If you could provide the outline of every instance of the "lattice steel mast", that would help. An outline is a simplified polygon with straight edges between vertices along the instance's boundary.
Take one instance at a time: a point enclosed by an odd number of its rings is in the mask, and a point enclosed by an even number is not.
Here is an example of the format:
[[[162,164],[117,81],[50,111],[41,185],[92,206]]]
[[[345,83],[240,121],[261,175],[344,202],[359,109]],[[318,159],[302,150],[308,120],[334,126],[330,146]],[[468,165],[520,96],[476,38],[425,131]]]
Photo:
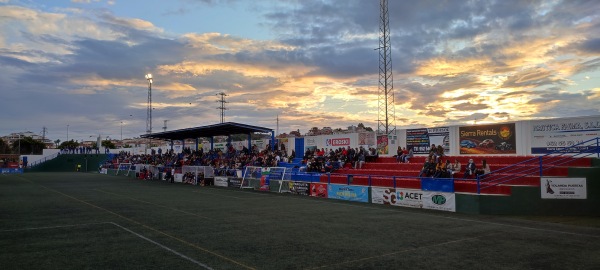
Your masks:
[[[220,109],[220,122],[223,123],[224,123],[224,111],[228,109],[225,107],[225,103],[228,103],[225,99],[226,96],[229,96],[223,92],[221,92],[216,95],[220,95],[220,100],[217,100],[217,102],[221,103],[221,106],[216,109]]]
[[[147,79],[148,83],[148,90],[147,109],[147,113],[146,130],[146,134],[151,134],[152,132],[152,94],[151,94],[153,79],[152,74],[146,74],[145,77]],[[145,149],[151,148],[151,140],[152,139],[148,138],[148,144]]]
[[[378,134],[387,135],[395,131],[396,127],[395,120],[395,106],[393,88],[392,61],[391,54],[390,32],[389,27],[388,4],[388,0],[380,0],[380,22],[379,49],[379,79],[378,112]]]

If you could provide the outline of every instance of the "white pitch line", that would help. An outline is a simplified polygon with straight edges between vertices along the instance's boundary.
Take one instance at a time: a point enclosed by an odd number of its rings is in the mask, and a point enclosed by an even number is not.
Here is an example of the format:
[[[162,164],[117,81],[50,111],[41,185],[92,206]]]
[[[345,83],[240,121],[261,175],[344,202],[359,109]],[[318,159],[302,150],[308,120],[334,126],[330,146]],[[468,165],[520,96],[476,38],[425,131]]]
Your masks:
[[[4,230],[0,230],[0,232],[8,232],[27,231],[33,230],[52,229],[62,228],[75,227],[85,226],[96,225],[111,224],[111,222],[102,222],[98,223],[83,223],[79,224],[63,225],[54,226],[34,227],[16,229]]]
[[[66,225],[51,226],[37,227],[33,227],[17,229],[4,230],[0,230],[0,232],[7,232],[28,231],[32,230],[55,229],[62,228],[77,227],[88,226],[109,224],[117,227],[136,236],[153,244],[174,254],[193,263],[206,269],[212,270],[214,269],[207,265],[197,261],[170,248],[142,235],[114,222],[100,222],[98,223],[86,223]]]
[[[180,257],[190,261],[191,262],[204,268],[212,270],[214,268],[212,268],[207,265],[197,261],[172,249],[157,242],[153,240],[135,232],[114,222],[108,222],[138,237],[156,245],[166,250],[171,252],[176,255],[180,256]]]

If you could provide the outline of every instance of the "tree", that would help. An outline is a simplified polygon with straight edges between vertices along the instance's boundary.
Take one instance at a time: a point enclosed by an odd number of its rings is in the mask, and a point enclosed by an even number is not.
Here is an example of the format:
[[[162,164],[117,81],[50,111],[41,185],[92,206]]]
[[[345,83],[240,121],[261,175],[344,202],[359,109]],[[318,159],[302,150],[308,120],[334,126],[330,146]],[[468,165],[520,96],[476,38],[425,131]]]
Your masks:
[[[116,147],[114,143],[112,141],[108,140],[103,140],[101,143],[102,146],[106,148],[113,149],[117,148]]]
[[[43,150],[47,147],[46,146],[43,142],[36,140],[30,137],[24,137],[14,141],[12,146],[14,154],[42,154]]]
[[[0,154],[10,154],[11,150],[9,145],[3,140],[0,137]]]
[[[66,149],[79,147],[79,143],[72,140],[68,141],[62,142],[60,146],[59,145],[59,149]]]
[[[61,140],[59,139],[58,139],[54,141],[56,147],[58,148],[59,144]]]

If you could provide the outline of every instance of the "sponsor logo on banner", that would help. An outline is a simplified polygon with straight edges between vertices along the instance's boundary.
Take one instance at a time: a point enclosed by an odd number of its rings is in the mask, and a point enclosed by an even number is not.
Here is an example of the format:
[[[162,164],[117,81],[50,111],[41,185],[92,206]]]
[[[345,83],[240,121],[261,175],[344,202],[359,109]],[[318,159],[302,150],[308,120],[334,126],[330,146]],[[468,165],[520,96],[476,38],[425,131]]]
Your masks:
[[[226,177],[219,176],[215,176],[214,179],[214,186],[227,187],[228,187],[228,178]]]
[[[474,126],[465,126],[459,127],[459,140],[460,154],[516,154],[516,131],[514,123],[507,123],[503,124],[482,125]]]
[[[309,196],[310,194],[310,183],[306,182],[288,182],[290,193],[295,194]]]
[[[356,186],[346,185],[330,184],[328,187],[328,197],[330,198],[344,200],[362,202],[369,202],[368,196],[369,192],[369,188],[365,186]]]
[[[406,129],[406,149],[412,149],[414,154],[425,154],[429,153],[432,144],[439,145],[443,145],[445,153],[448,153],[450,145],[449,134],[449,127],[440,127],[438,128],[432,128],[410,129]]]
[[[326,142],[326,146],[346,146],[350,145],[350,138],[334,138],[332,139],[327,139]]]
[[[328,196],[327,188],[327,184],[323,183],[311,183],[310,186],[310,196],[317,197],[327,198]]]
[[[4,168],[0,170],[0,172],[3,174],[18,174],[23,173],[23,169],[21,168]]]
[[[541,179],[541,199],[587,199],[587,191],[586,178],[552,178],[546,177]]]
[[[241,185],[241,180],[243,179],[237,178],[230,178],[228,182],[228,187],[232,187],[239,188]]]
[[[109,171],[105,168],[101,168],[100,170],[100,174],[107,174],[108,172]]]
[[[565,153],[578,153],[582,151],[589,151],[591,147],[583,145],[579,146],[574,146],[600,136],[600,117],[584,117],[582,118],[558,119],[532,121],[531,134],[532,134],[531,151],[532,154],[543,154],[558,151]]]
[[[423,197],[422,195],[423,203],[423,208],[428,209],[438,210],[445,211],[456,212],[456,201],[454,193],[440,192],[423,191]]]
[[[379,204],[391,205],[407,207],[419,208],[423,208],[423,203],[422,199],[423,193],[421,190],[410,189],[392,188],[377,188],[373,187],[371,190],[372,203]]]

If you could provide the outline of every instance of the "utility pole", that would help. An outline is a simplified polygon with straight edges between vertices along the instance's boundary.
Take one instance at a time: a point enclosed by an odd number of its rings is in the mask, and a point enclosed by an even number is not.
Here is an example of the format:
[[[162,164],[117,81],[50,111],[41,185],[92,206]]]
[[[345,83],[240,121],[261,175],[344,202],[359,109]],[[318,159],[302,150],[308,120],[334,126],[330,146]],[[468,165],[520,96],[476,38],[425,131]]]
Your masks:
[[[167,122],[170,120],[164,120],[164,125],[162,129],[163,129],[163,132],[167,130]]]
[[[225,107],[225,103],[229,103],[226,101],[225,102],[225,97],[228,96],[228,95],[223,92],[221,92],[215,95],[220,95],[220,100],[217,100],[217,102],[221,103],[221,106],[216,109],[220,109],[220,123],[224,123],[224,111],[228,109]]]
[[[152,74],[146,74],[145,77],[147,79],[148,83],[148,92],[147,105],[146,134],[149,135],[152,133],[152,93],[151,95],[153,79]],[[150,137],[148,137],[148,140],[146,148],[147,149],[152,147],[151,145],[152,141]]]

